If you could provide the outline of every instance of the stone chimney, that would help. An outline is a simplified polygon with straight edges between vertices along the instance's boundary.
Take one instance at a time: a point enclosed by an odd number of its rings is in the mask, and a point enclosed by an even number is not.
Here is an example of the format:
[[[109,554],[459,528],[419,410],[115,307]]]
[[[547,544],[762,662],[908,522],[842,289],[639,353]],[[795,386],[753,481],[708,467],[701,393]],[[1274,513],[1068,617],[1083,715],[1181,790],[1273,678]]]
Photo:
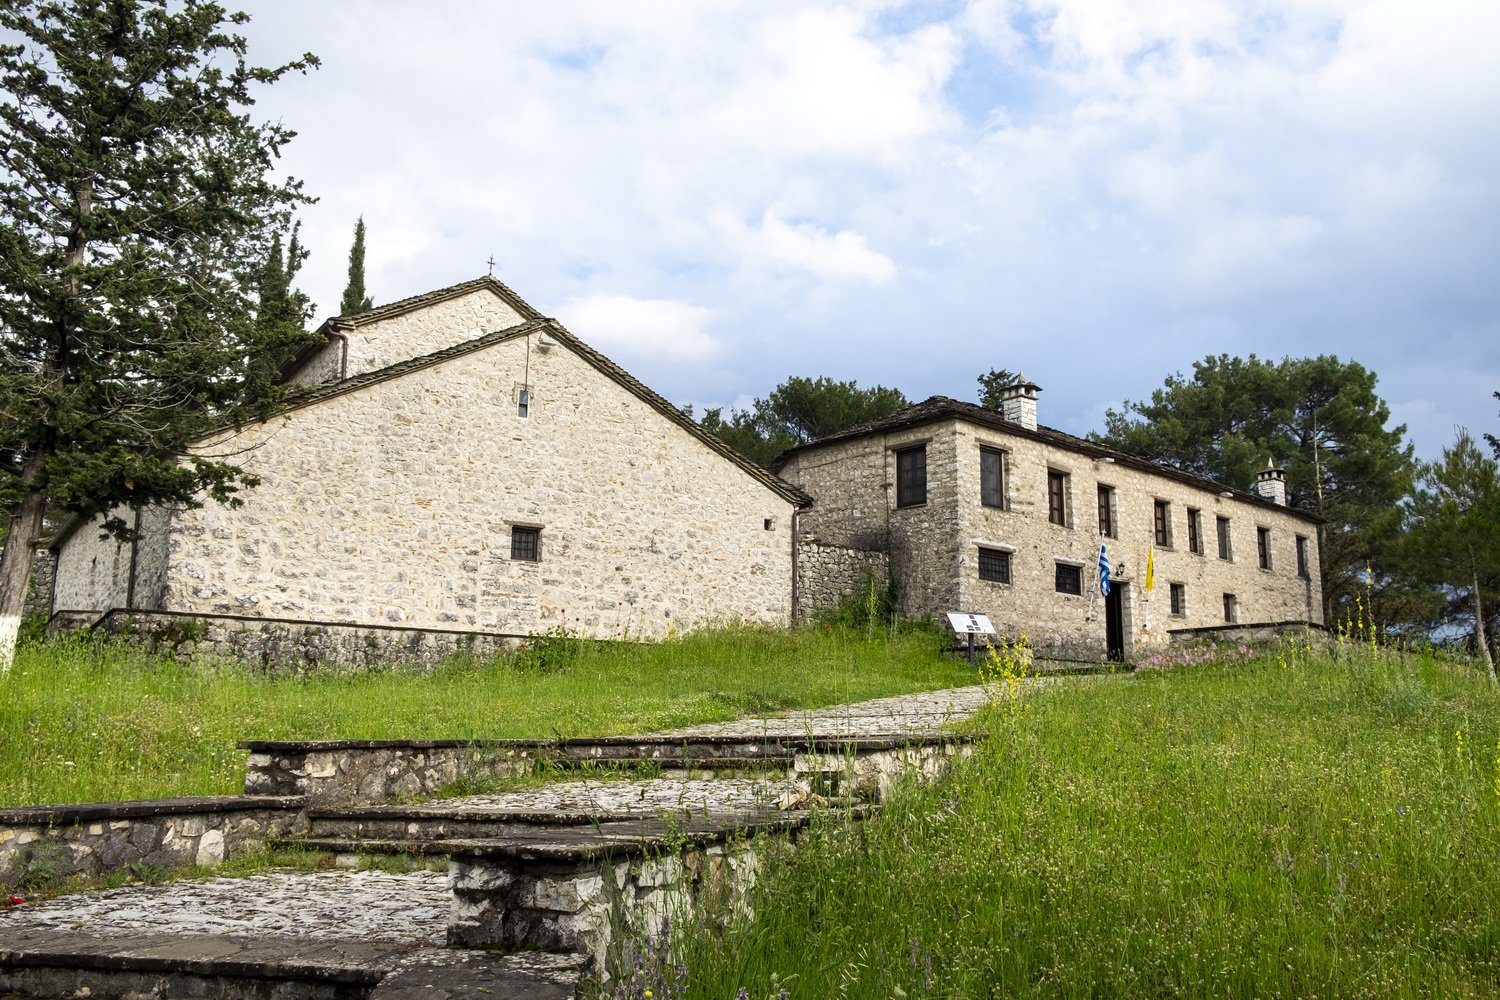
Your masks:
[[[1040,387],[1033,383],[1028,382],[1018,373],[1017,382],[1000,391],[1000,413],[1004,420],[1032,430],[1037,429],[1037,397]]]
[[[1262,498],[1281,506],[1287,506],[1286,472],[1283,468],[1275,467],[1271,459],[1268,459],[1266,468],[1256,474],[1255,480],[1251,487],[1251,491]]]

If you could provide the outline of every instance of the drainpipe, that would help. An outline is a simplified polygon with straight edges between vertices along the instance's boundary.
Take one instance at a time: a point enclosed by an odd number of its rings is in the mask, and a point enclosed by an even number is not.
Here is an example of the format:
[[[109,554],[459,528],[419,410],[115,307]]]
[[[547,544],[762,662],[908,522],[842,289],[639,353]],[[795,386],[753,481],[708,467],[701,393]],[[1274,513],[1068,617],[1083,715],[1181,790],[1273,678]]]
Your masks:
[[[347,378],[349,343],[347,335],[338,332],[330,331],[330,335],[338,339],[340,343],[340,355],[339,382]]]

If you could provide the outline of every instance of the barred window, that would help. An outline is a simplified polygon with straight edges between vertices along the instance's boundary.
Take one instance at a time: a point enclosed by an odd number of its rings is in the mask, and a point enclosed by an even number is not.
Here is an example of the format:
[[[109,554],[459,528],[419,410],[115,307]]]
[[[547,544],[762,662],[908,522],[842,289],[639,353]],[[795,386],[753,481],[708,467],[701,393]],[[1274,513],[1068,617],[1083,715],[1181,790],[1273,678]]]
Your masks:
[[[1006,551],[981,547],[978,551],[978,575],[981,580],[1009,584],[1011,580],[1010,553]]]
[[[1082,572],[1080,566],[1058,563],[1056,567],[1056,590],[1060,593],[1075,595],[1082,595]]]
[[[896,451],[897,473],[897,507],[907,507],[925,504],[927,483],[925,453],[925,445]]]
[[[511,560],[539,561],[540,557],[539,537],[540,529],[533,527],[513,526],[511,533]]]
[[[1186,614],[1185,591],[1185,585],[1181,583],[1170,583],[1170,612],[1172,616],[1182,617]]]

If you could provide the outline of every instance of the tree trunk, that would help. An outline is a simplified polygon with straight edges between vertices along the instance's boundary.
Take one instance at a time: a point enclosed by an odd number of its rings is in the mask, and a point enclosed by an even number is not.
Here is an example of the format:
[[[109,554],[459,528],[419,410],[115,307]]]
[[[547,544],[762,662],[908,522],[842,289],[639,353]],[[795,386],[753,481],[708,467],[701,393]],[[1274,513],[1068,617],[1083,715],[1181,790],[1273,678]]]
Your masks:
[[[21,504],[12,515],[0,560],[0,676],[7,674],[13,661],[17,637],[34,559],[34,544],[41,534],[45,504],[44,495],[38,486],[45,457],[38,452],[28,459],[22,471],[22,478],[29,486]]]
[[[1494,659],[1490,650],[1485,625],[1485,620],[1477,568],[1471,568],[1472,598],[1475,620],[1475,631],[1476,643],[1487,669],[1491,682],[1500,683]]]

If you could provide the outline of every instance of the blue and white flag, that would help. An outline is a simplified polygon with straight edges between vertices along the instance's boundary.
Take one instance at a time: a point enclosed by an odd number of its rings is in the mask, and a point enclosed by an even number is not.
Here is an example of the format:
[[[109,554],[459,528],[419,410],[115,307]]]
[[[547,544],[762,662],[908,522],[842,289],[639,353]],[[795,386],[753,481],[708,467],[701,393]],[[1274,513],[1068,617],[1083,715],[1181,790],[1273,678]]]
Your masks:
[[[1110,565],[1107,555],[1107,545],[1101,544],[1098,562],[1100,591],[1102,595],[1107,597],[1110,592]]]

